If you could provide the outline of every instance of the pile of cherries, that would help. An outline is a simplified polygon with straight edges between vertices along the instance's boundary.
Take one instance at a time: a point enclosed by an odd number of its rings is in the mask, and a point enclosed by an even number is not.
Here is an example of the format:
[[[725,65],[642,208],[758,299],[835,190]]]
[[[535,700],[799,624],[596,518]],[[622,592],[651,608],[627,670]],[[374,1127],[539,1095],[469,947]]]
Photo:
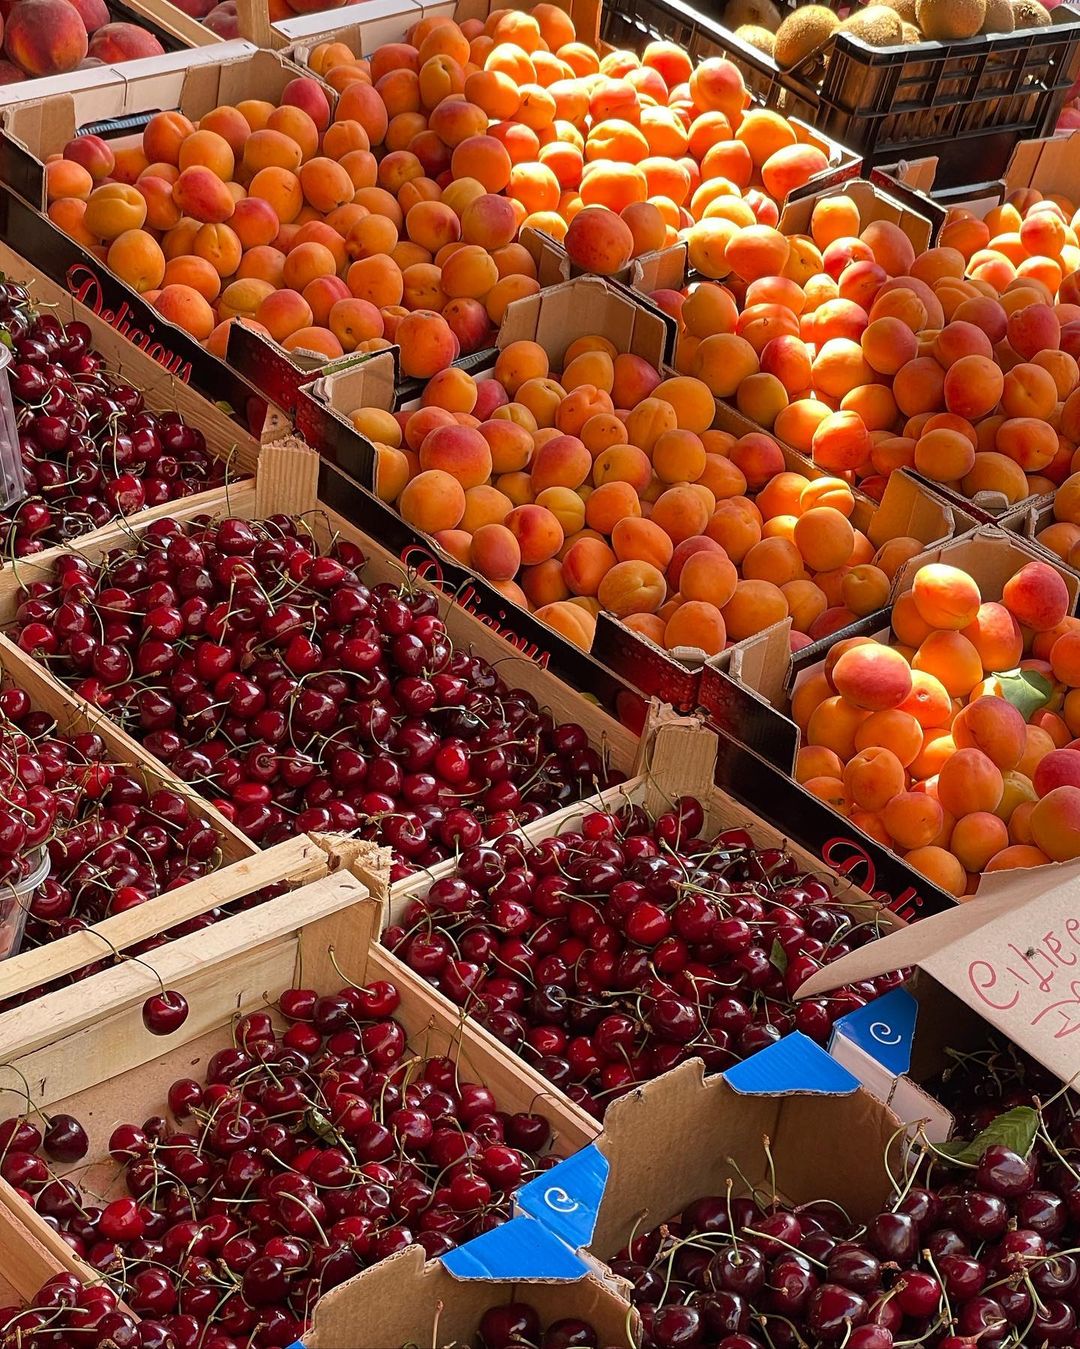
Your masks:
[[[26,289],[12,281],[0,281],[0,327],[13,351],[9,377],[16,415],[21,460],[29,495],[0,518],[0,541],[6,556],[28,556],[101,527],[118,518],[222,485],[226,478],[225,465],[208,451],[203,433],[172,411],[156,413],[146,408],[141,391],[105,369],[105,358],[93,348],[90,327],[78,320],[65,325],[54,314],[34,312]]]
[[[463,850],[454,875],[439,879],[405,908],[399,924],[387,928],[383,940],[406,964],[470,1013],[577,1102],[599,1117],[612,1098],[696,1055],[710,1071],[721,1071],[795,1029],[824,1044],[835,1021],[903,980],[900,974],[885,975],[817,999],[792,1000],[797,988],[818,968],[881,935],[881,919],[852,912],[819,877],[805,875],[791,856],[776,848],[755,848],[749,835],[737,828],[703,839],[704,813],[700,801],[685,796],[653,821],[637,804],[585,814],[577,828],[531,844],[518,835],[506,836]]]
[[[26,692],[11,686],[0,691],[0,894],[5,923],[14,926],[21,916],[8,887],[25,878],[47,848],[50,861],[49,875],[22,902],[27,905],[24,946],[41,946],[207,875],[221,865],[220,837],[192,812],[180,791],[149,786],[135,769],[109,760],[104,740],[94,732],[61,734],[52,716],[34,709]],[[214,910],[140,947],[141,951],[214,921],[220,912]],[[102,962],[82,969],[74,978],[84,978],[111,963],[112,953],[103,945]],[[23,1000],[41,995],[36,989]]]
[[[527,691],[509,687],[486,660],[452,647],[433,592],[385,583],[368,588],[359,575],[365,559],[357,546],[340,539],[321,552],[302,520],[276,516],[256,522],[235,518],[155,521],[132,551],[114,550],[94,564],[74,554],[59,557],[53,581],[27,584],[16,620],[17,642],[84,698],[109,712],[175,773],[213,799],[251,839],[264,846],[309,831],[359,832],[396,849],[398,876],[439,861],[615,781],[579,724],[558,725]]]
[[[94,1199],[75,1183],[90,1146],[84,1127],[72,1116],[53,1116],[43,1130],[26,1118],[0,1124],[0,1174],[103,1280],[89,1287],[68,1275],[54,1277],[29,1309],[0,1312],[0,1342],[97,1349],[284,1349],[304,1332],[317,1297],[361,1270],[417,1241],[432,1258],[508,1219],[513,1191],[550,1163],[551,1126],[541,1114],[503,1112],[487,1087],[460,1079],[454,1060],[415,1053],[394,1014],[400,998],[394,985],[380,981],[319,996],[313,989],[288,989],[279,998],[280,1019],[261,1009],[238,1019],[231,1044],[208,1059],[204,1082],[180,1078],[168,1088],[168,1115],[116,1126],[108,1150],[121,1169],[113,1198]],[[73,1168],[66,1176],[54,1172],[49,1159]]]
[[[808,1345],[868,1349],[926,1346],[930,1349],[1032,1349],[1080,1345],[1080,1169],[1080,1129],[1053,1109],[1042,1114],[1032,1149],[1019,1152],[1002,1142],[985,1142],[961,1168],[943,1164],[927,1153],[887,1209],[860,1225],[827,1197],[793,1208],[764,1193],[706,1196],[689,1205],[679,1217],[633,1238],[611,1267],[628,1280],[645,1328],[643,1349],[803,1349]]]

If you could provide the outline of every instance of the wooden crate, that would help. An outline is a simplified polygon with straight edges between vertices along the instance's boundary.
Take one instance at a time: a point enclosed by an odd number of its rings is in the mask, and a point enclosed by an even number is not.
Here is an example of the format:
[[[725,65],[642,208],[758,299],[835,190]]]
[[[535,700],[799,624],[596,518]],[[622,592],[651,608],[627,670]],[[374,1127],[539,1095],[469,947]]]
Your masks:
[[[0,1210],[0,1306],[10,1307],[31,1305],[37,1293],[44,1283],[56,1274],[64,1272],[64,1264],[29,1232],[18,1214],[7,1208]]]
[[[699,798],[705,810],[704,836],[735,828],[747,830],[758,847],[784,847],[808,874],[823,879],[840,901],[849,906],[863,921],[879,921],[886,932],[903,925],[900,919],[845,876],[834,874],[824,863],[783,832],[763,820],[716,786],[716,766],[720,743],[716,734],[698,718],[679,717],[654,701],[641,743],[639,772],[627,782],[584,799],[518,831],[523,840],[533,845],[545,838],[578,829],[583,816],[597,810],[616,810],[627,804],[642,805],[652,816],[667,810],[675,797],[688,794]],[[435,880],[454,873],[453,861],[422,876],[410,878],[394,886],[384,912],[384,925],[399,923],[409,903],[425,894]],[[498,1043],[498,1052],[516,1063],[521,1061],[511,1048]],[[547,1090],[571,1104],[561,1091],[549,1084]]]
[[[288,441],[263,449],[257,482],[221,490],[211,503],[206,497],[176,503],[169,516],[182,521],[204,513],[217,517],[233,515],[256,520],[275,513],[306,514],[318,544],[324,546],[337,535],[361,546],[367,558],[364,578],[372,583],[387,581],[399,583],[408,575],[404,564],[341,517],[317,501],[319,458],[302,442]],[[615,769],[630,772],[637,754],[637,737],[605,712],[520,652],[513,644],[437,591],[449,636],[456,647],[469,648],[498,668],[503,679],[532,693],[561,722],[580,722],[594,746],[604,752]],[[0,572],[0,627],[9,626],[14,618],[20,585],[53,577],[57,557],[68,549],[53,549],[19,562],[18,575]],[[79,543],[78,552],[93,561],[113,548],[129,545],[146,526],[140,520],[90,535]],[[132,737],[117,727],[111,731],[119,743],[146,756]],[[101,709],[91,708],[65,688],[66,695],[99,721]],[[37,662],[31,662],[38,679],[62,688]],[[0,634],[0,652],[14,645]]]
[[[565,1156],[592,1141],[598,1128],[573,1107],[567,1108],[525,1064],[492,1052],[490,1040],[374,941],[381,907],[354,876],[339,872],[208,928],[159,947],[140,962],[123,962],[95,983],[59,989],[33,1005],[0,1016],[0,1118],[31,1111],[72,1112],[86,1128],[91,1143],[87,1157],[73,1168],[82,1183],[98,1194],[107,1194],[118,1169],[108,1158],[108,1137],[118,1121],[168,1113],[165,1093],[175,1078],[201,1075],[210,1056],[231,1043],[234,1017],[274,1004],[283,990],[301,984],[323,993],[337,990],[346,979],[358,984],[384,978],[395,984],[402,999],[395,1018],[404,1026],[411,1050],[426,1057],[453,1055],[464,1077],[487,1085],[504,1111],[537,1111],[551,1122],[556,1152]],[[141,1003],[160,988],[159,981],[187,997],[191,1011],[183,1027],[166,1041],[148,1033],[141,1022]],[[0,1181],[0,1204],[25,1223],[32,1235],[65,1267],[86,1275],[87,1268],[5,1181]]]

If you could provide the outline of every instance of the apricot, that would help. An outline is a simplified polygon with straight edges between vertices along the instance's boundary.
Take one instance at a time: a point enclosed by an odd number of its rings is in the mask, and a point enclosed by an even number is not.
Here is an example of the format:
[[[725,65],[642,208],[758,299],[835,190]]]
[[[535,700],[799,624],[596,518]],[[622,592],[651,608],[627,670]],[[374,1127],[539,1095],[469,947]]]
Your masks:
[[[602,539],[585,537],[575,541],[562,556],[562,572],[564,581],[572,594],[583,596],[597,596],[605,578],[617,564],[616,554]],[[634,578],[629,572],[614,582],[609,597],[619,601],[620,597],[632,596],[634,592]],[[654,612],[665,597],[661,594],[657,604],[631,608],[627,612]],[[662,578],[662,572],[657,568],[651,568]]]
[[[734,641],[739,641],[787,618],[788,614],[787,600],[779,587],[767,581],[751,580],[740,580],[736,585],[734,592],[722,611],[729,637]]]
[[[153,301],[155,309],[167,320],[175,324],[200,341],[207,341],[216,326],[213,310],[203,296],[188,286],[181,284],[169,284],[158,291]]]
[[[662,572],[648,563],[636,561],[615,562],[602,578],[596,593],[602,608],[621,618],[633,613],[655,613],[663,603],[668,590]]]
[[[679,605],[666,624],[662,643],[668,650],[689,649],[701,651],[707,656],[716,655],[724,649],[727,639],[727,630],[723,614],[717,606],[706,601],[688,600]]]
[[[925,638],[912,658],[912,668],[935,676],[952,697],[966,697],[982,678],[983,672],[976,649],[960,632],[936,629]]]
[[[913,668],[911,693],[900,706],[900,710],[911,714],[926,730],[947,725],[952,720],[953,710],[950,695],[940,680],[929,672]]]
[[[1022,715],[1013,705],[998,697],[984,696],[975,699],[958,713],[952,725],[952,736],[958,748],[976,748],[982,750],[1003,772],[1017,768],[1025,752],[1027,728]]]
[[[944,563],[929,563],[920,568],[913,578],[911,590],[913,601],[920,616],[930,627],[959,630],[966,627],[977,618],[982,597],[974,580],[960,569]]]
[[[995,811],[1001,799],[1004,785],[1000,768],[983,752],[976,748],[958,748],[942,767],[937,778],[937,795],[942,808],[958,818],[970,813]]]
[[[1080,855],[1080,787],[1068,785],[1054,788],[1035,805],[1030,817],[1030,826],[1034,845],[1053,861],[1070,861]]]
[[[887,803],[904,791],[906,784],[906,776],[903,765],[891,751],[882,747],[874,746],[857,752],[844,768],[843,780],[846,791],[856,805],[865,810],[876,812],[883,810]]]
[[[888,647],[877,643],[868,643],[851,648],[843,653],[832,670],[832,679],[837,691],[855,706],[871,711],[880,711],[899,707],[912,692],[912,674],[908,664],[900,654]]]
[[[457,528],[465,509],[465,492],[460,482],[450,474],[438,469],[421,472],[406,485],[398,500],[398,509],[408,523],[427,533]]]

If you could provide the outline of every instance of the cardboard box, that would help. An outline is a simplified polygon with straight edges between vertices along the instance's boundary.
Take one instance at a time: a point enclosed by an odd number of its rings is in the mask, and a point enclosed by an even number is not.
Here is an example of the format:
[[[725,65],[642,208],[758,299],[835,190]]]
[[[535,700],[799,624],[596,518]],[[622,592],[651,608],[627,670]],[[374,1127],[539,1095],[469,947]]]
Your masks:
[[[388,1346],[421,1345],[435,1349],[473,1345],[480,1319],[488,1309],[510,1302],[524,1302],[536,1308],[544,1328],[568,1316],[582,1319],[597,1329],[600,1344],[616,1349],[634,1349],[640,1342],[640,1320],[629,1304],[600,1279],[588,1274],[574,1282],[516,1281],[504,1283],[453,1276],[438,1259],[426,1263],[421,1246],[411,1246],[327,1293],[317,1306],[312,1326],[302,1339],[303,1349],[384,1349]]]
[[[1068,1085],[1075,1082],[1077,1064],[1074,1034],[1079,1028],[1076,969],[1080,959],[1080,864],[1073,862],[1024,871],[995,873],[984,877],[977,900],[888,936],[815,974],[799,990],[798,997],[817,997],[842,983],[908,967],[915,971],[908,983],[862,1010],[875,1013],[878,1034],[853,1036],[862,1059],[847,1050],[846,1060],[871,1092],[895,1096],[941,1071],[948,1064],[948,1051],[978,1048],[991,1029],[1013,1042]]]
[[[818,201],[841,195],[849,197],[858,205],[862,229],[874,221],[884,221],[897,225],[909,239],[918,255],[932,246],[945,219],[945,211],[915,188],[874,170],[865,178],[859,178],[854,168],[833,175],[827,180],[814,180],[792,193],[781,214],[778,227],[785,235],[808,234],[814,207]]]
[[[490,0],[434,0],[431,4],[417,0],[366,0],[341,8],[329,8],[270,22],[267,0],[238,0],[242,35],[260,46],[284,49],[290,57],[306,65],[310,49],[322,41],[344,42],[358,56],[369,56],[378,46],[402,41],[409,28],[421,18],[445,15],[459,23],[468,18],[485,19],[498,6]],[[599,45],[600,0],[555,0],[556,5],[571,14],[578,39],[595,48]]]
[[[58,293],[70,295],[81,306],[174,377],[174,388],[184,384],[229,414],[254,437],[261,437],[268,420],[268,404],[254,388],[185,332],[163,319],[147,302],[12,190],[0,184],[0,238],[38,279],[35,285],[43,288],[53,283]],[[9,165],[11,144],[0,135],[0,163]]]
[[[254,396],[254,391],[182,329],[162,318],[134,289],[107,268],[104,262],[40,217],[46,211],[45,162],[79,132],[92,131],[120,146],[138,141],[147,120],[159,110],[179,109],[194,122],[217,106],[254,98],[277,100],[290,80],[311,75],[276,53],[256,50],[250,43],[238,41],[123,65],[80,89],[66,84],[51,96],[0,106],[0,180],[33,209],[28,219],[18,219],[20,202],[8,206],[12,228],[0,234],[40,270],[101,313],[117,315],[148,344],[156,340],[179,359],[190,381],[211,399],[228,401],[234,408],[244,409]],[[325,359],[312,360],[274,348],[296,384],[326,364]],[[259,428],[265,409],[262,404],[249,415],[249,425]],[[270,398],[289,412],[286,388],[279,400],[274,389]],[[324,86],[332,108],[337,94]]]
[[[787,806],[773,797],[774,787],[760,781],[761,774],[746,772],[747,792],[743,799],[769,819],[789,818],[797,823],[799,839],[835,867],[843,866],[862,878],[863,887],[876,894],[883,883],[898,911],[907,917],[954,908],[956,901],[906,865],[901,858],[855,828],[796,783]],[[1033,560],[1055,561],[1048,553],[993,525],[985,525],[960,538],[927,551],[910,560],[897,576],[892,597],[910,590],[914,575],[923,564],[941,561],[958,567],[976,580],[984,600],[999,600],[1006,581],[1022,566]],[[890,609],[883,609],[799,652],[783,666],[776,645],[769,646],[752,667],[762,681],[758,689],[797,740],[802,738],[789,716],[791,694],[822,664],[834,643],[856,635],[887,641],[890,631]],[[723,687],[718,679],[703,679],[700,693],[704,707],[714,716],[723,715]],[[1076,612],[1080,593],[1080,577],[1057,564],[1069,591],[1071,612]],[[729,668],[728,679],[733,681],[737,673]]]
[[[701,1060],[691,1060],[612,1103],[602,1133],[591,1146],[522,1188],[517,1199],[522,1216],[444,1257],[443,1263],[452,1273],[484,1278],[486,1269],[508,1269],[507,1246],[516,1244],[523,1278],[539,1266],[559,1267],[567,1279],[611,1260],[631,1239],[680,1214],[693,1200],[712,1195],[741,1195],[758,1188],[793,1205],[831,1199],[856,1220],[869,1221],[893,1193],[888,1161],[898,1162],[897,1146],[903,1125],[889,1109],[860,1086],[856,1078],[811,1041],[794,1033],[722,1074],[705,1079]]]

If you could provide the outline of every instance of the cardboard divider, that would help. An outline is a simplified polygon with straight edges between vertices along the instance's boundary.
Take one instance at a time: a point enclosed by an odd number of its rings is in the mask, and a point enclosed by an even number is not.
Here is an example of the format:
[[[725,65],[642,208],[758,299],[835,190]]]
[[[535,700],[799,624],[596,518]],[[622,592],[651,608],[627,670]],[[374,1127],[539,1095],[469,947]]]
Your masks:
[[[425,1263],[423,1248],[414,1244],[327,1293],[318,1304],[311,1328],[304,1336],[304,1349],[383,1349],[387,1346],[422,1345],[435,1349],[473,1344],[481,1317],[489,1308],[523,1300],[536,1309],[545,1328],[555,1321],[572,1316],[587,1322],[597,1331],[599,1343],[614,1349],[634,1349],[640,1342],[640,1324],[636,1312],[601,1279],[590,1275],[570,1284],[535,1281],[496,1282],[455,1278],[437,1260]]]
[[[787,803],[774,797],[778,786],[750,767],[750,755],[737,780],[746,784],[745,801],[769,817],[795,820],[800,840],[835,866],[841,863],[867,878],[866,887],[876,893],[883,882],[900,912],[916,901],[920,914],[955,908],[957,901],[905,864],[901,857],[861,832],[794,781],[786,788]],[[906,563],[896,577],[892,599],[908,591],[920,566],[941,561],[960,568],[975,580],[985,601],[999,601],[1005,582],[1029,561],[1040,560],[1056,565],[1068,589],[1071,613],[1076,613],[1080,602],[1080,576],[1066,568],[1047,551],[993,525],[985,525],[957,539],[925,551]],[[761,692],[768,698],[771,717],[784,722],[787,736],[799,744],[802,738],[790,715],[790,698],[797,687],[821,666],[833,644],[853,636],[870,636],[886,642],[891,631],[891,608],[884,608],[785,659],[776,642],[758,652],[757,669],[765,674]],[[738,725],[725,718],[727,704],[725,684],[715,677],[703,681],[702,699],[712,719],[734,738],[740,738]],[[729,668],[726,681],[737,682],[739,675]]]
[[[897,182],[889,182],[880,176],[867,179],[839,177],[828,185],[816,187],[813,181],[792,194],[781,213],[778,228],[785,235],[808,234],[814,207],[819,201],[842,195],[850,198],[858,207],[862,229],[872,222],[882,221],[897,225],[912,243],[917,255],[931,247],[945,218],[945,212],[920,193]]]
[[[826,1198],[840,1205],[854,1220],[868,1221],[887,1200],[893,1188],[888,1167],[902,1126],[896,1116],[862,1089],[824,1093],[776,1083],[771,1090],[753,1094],[736,1089],[725,1074],[704,1079],[700,1060],[691,1060],[612,1104],[595,1150],[608,1162],[608,1174],[589,1251],[602,1260],[611,1260],[635,1233],[642,1233],[675,1216],[696,1199],[707,1196],[742,1195],[752,1186],[796,1205]]]

